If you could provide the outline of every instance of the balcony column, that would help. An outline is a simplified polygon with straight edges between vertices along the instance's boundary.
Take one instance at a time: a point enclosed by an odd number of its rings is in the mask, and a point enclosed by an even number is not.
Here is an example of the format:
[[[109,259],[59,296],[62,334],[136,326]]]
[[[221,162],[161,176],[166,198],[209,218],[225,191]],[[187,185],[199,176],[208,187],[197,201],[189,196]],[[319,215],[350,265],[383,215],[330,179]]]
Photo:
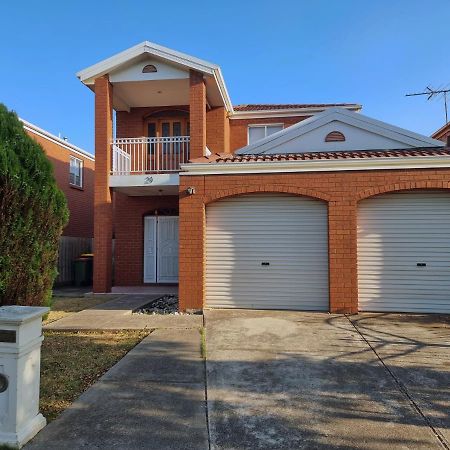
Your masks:
[[[109,185],[109,178],[111,167],[111,143],[113,135],[112,85],[110,84],[108,75],[95,79],[95,179],[94,202],[94,266],[93,293],[105,293],[111,291],[112,281],[112,207],[111,191]]]
[[[206,149],[206,86],[201,73],[191,70],[190,73],[190,158],[197,158],[205,155]]]

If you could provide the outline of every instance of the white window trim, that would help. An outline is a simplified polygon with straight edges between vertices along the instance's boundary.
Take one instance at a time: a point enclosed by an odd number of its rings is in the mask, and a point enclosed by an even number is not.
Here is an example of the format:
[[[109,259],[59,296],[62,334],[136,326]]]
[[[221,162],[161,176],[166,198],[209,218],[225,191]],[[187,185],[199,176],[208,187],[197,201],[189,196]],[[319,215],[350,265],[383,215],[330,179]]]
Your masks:
[[[69,159],[69,184],[78,188],[83,188],[84,177],[83,176],[84,162],[83,160],[71,155]],[[73,160],[80,164],[79,165],[80,169],[80,184],[72,183],[71,180],[71,173],[72,175],[71,168],[72,167],[71,162]]]
[[[263,124],[248,124],[247,127],[247,145],[250,145],[250,141],[249,138],[250,132],[249,132],[251,127],[263,127],[265,128],[273,126],[281,126],[283,130],[284,128],[284,123],[267,123]],[[265,137],[267,137],[266,131],[265,133]]]

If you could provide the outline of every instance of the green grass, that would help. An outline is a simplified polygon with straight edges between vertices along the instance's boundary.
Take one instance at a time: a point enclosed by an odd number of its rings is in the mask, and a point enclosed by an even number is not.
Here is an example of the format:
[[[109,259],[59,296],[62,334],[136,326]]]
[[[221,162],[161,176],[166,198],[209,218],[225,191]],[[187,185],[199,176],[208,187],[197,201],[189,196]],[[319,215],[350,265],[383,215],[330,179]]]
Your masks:
[[[113,299],[115,297],[107,296],[93,296],[91,297],[53,297],[51,303],[51,310],[44,319],[43,323],[44,325],[68,316],[80,311],[91,308],[97,305],[104,303]]]
[[[149,334],[149,330],[124,330],[122,331],[98,331],[94,332],[84,331],[45,331],[41,355],[40,410],[48,421],[52,421],[102,375],[145,337]]]
[[[203,327],[199,329],[201,337],[201,355],[203,359],[206,359],[207,355],[206,333],[206,328]]]

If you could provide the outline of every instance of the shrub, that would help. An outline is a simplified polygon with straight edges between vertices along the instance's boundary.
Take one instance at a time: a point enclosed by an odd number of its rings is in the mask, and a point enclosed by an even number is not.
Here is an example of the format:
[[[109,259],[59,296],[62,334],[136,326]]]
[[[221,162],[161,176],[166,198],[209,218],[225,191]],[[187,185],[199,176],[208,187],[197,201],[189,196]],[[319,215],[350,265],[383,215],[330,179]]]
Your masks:
[[[59,237],[68,219],[68,212],[64,195],[58,188],[54,178],[52,165],[48,160],[41,146],[26,134],[21,123],[15,113],[8,111],[4,105],[0,104],[0,304],[5,305],[13,304],[38,306],[49,304],[52,285],[55,278]]]

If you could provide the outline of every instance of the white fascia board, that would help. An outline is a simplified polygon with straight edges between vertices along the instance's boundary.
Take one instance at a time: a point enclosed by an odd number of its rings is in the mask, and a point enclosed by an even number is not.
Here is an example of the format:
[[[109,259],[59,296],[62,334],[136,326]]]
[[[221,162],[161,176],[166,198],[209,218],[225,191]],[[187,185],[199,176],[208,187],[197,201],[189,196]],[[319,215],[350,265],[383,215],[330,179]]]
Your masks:
[[[337,107],[331,106],[326,106],[322,107],[312,107],[270,110],[252,111],[235,111],[231,117],[230,115],[230,120],[256,119],[269,118],[276,118],[296,116],[297,117],[311,116],[313,114],[318,114],[329,109],[334,109]],[[353,104],[340,107],[351,111],[358,112],[362,109],[362,106],[358,104]]]
[[[233,107],[222,75],[220,69],[217,65],[186,54],[152,43],[147,40],[137,45],[115,55],[76,73],[76,75],[85,85],[92,86],[97,78],[116,69],[122,65],[145,53],[200,72],[213,77],[218,87],[225,106],[230,113],[233,113]]]
[[[227,110],[230,114],[234,114],[234,112],[232,104],[221,72],[220,67],[217,67],[214,71],[214,76],[215,80],[220,92],[222,99]]]
[[[109,187],[132,187],[155,186],[175,186],[179,185],[179,173],[168,173],[166,174],[153,174],[139,175],[135,174],[125,175],[110,175],[109,180]]]
[[[286,173],[319,172],[356,171],[379,170],[442,168],[450,168],[450,157],[437,157],[433,156],[427,157],[420,157],[394,158],[380,158],[328,160],[259,162],[225,163],[221,164],[207,163],[191,163],[181,165],[182,172],[180,172],[180,176],[213,175],[233,175],[259,173]]]
[[[189,55],[152,43],[147,40],[137,45],[115,55],[80,71],[75,75],[85,84],[92,84],[94,79],[107,73],[113,70],[135,58],[145,53],[155,56],[209,75],[213,75],[218,66],[216,65]]]
[[[398,141],[398,135],[401,135],[413,145],[412,142],[419,141],[424,146],[444,146],[444,142],[414,132],[376,119],[360,114],[355,115],[348,111],[344,110],[339,110],[338,113],[347,116],[349,120],[348,124],[358,126],[357,124],[360,123],[360,128],[371,130],[376,130],[378,129],[383,132],[385,136]],[[378,134],[382,134],[380,131]]]
[[[377,120],[342,108],[331,108],[282,130],[272,134],[254,143],[240,149],[234,152],[239,155],[244,154],[262,154],[276,147],[281,146],[294,139],[296,139],[309,132],[333,121],[339,121],[347,124],[399,142],[414,147],[427,147],[431,146],[440,147],[444,146],[443,142]]]
[[[92,154],[68,142],[29,122],[21,118],[18,119],[23,123],[24,130],[25,129],[50,141],[55,143],[60,146],[70,151],[88,159],[95,162],[95,156]]]

